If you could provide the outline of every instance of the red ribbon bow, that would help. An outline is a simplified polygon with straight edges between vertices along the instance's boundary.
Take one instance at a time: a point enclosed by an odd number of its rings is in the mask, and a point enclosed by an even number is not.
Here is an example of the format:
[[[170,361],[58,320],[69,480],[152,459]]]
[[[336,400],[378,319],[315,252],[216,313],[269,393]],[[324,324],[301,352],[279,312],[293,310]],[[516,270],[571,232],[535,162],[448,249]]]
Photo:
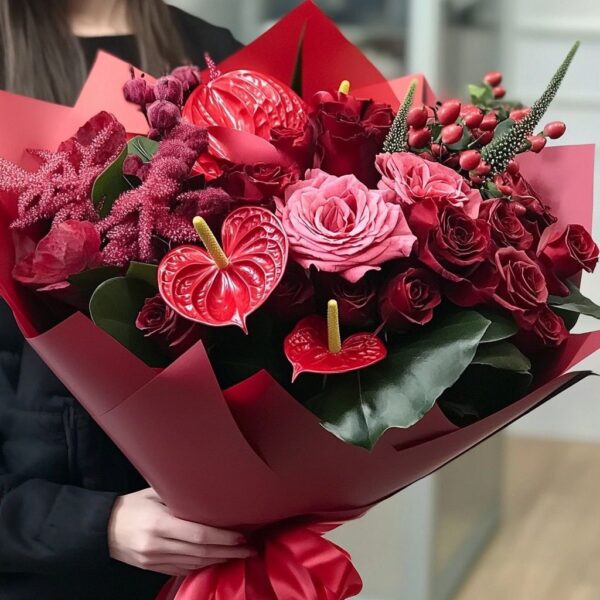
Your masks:
[[[279,531],[271,535],[265,540],[263,550],[258,556],[210,567],[187,577],[176,592],[171,582],[164,588],[157,600],[343,600],[356,596],[362,589],[362,582],[346,551],[321,536],[339,524],[320,524],[315,526],[303,526]]]

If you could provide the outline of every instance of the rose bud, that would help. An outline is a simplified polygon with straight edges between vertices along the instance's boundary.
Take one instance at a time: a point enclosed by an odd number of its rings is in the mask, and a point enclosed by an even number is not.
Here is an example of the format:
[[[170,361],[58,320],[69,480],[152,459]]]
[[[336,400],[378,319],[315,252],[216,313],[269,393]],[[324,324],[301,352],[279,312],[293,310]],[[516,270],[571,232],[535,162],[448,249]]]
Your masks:
[[[123,93],[126,101],[139,106],[145,106],[147,99],[147,89],[148,85],[145,79],[140,77],[137,77],[127,80],[123,86]]]
[[[550,265],[554,273],[561,279],[567,279],[578,273],[583,269],[591,273],[595,268],[599,258],[599,249],[586,229],[580,225],[570,225],[563,227],[560,223],[555,223],[547,228],[542,235],[538,247],[538,255],[545,264]]]
[[[442,132],[442,142],[447,145],[456,143],[462,138],[463,134],[463,127],[459,125],[455,124],[450,124],[443,127]]]
[[[530,112],[530,108],[528,107],[527,107],[519,109],[515,109],[510,112],[509,117],[512,120],[516,122],[521,121]]]
[[[157,100],[148,107],[147,113],[149,122],[152,128],[161,131],[169,130],[179,123],[181,116],[181,111],[179,107],[171,102],[163,100]]]
[[[544,127],[544,135],[551,139],[557,139],[561,137],[565,133],[566,129],[566,123],[558,121],[553,122],[549,123]]]
[[[439,122],[443,125],[448,125],[454,123],[460,114],[461,108],[461,104],[459,100],[454,100],[454,99],[443,103],[438,110],[437,114]]]
[[[531,146],[530,149],[533,153],[540,153],[545,146],[547,142],[545,137],[541,135],[535,135],[531,136],[528,136],[527,139]]]
[[[496,87],[500,85],[502,81],[503,76],[501,72],[495,71],[491,71],[493,72],[489,72],[484,76],[483,81],[492,87]]]
[[[463,116],[463,120],[466,126],[470,129],[478,128],[482,121],[484,116],[481,110],[476,109],[467,113]]]
[[[417,129],[421,129],[425,127],[427,123],[428,117],[428,111],[425,106],[421,106],[412,108],[408,113],[407,120],[407,124],[411,127]]]
[[[315,311],[315,291],[312,283],[305,270],[295,263],[289,263],[285,273],[280,283],[275,289],[267,302],[266,306],[276,319],[285,322],[296,322]]]
[[[496,113],[492,111],[486,114],[483,118],[479,128],[484,131],[493,131],[496,127],[498,123],[498,119]]]
[[[370,279],[364,277],[355,283],[351,283],[340,277],[332,277],[325,280],[324,289],[327,297],[338,301],[340,324],[351,329],[362,328],[374,324],[377,314],[377,296],[375,287]]]
[[[459,162],[461,169],[467,171],[471,171],[477,168],[481,161],[481,155],[479,151],[475,150],[466,150],[460,154]]]
[[[424,128],[422,129],[411,130],[409,133],[408,140],[410,146],[414,148],[423,148],[430,142],[431,138],[431,134],[430,129]]]
[[[506,89],[501,86],[497,86],[493,88],[492,92],[495,99],[499,99],[503,98],[506,94]]]
[[[555,347],[559,346],[567,340],[569,336],[569,332],[566,327],[563,319],[555,313],[549,307],[544,307],[540,312],[533,326],[533,331],[543,342],[545,346]]]
[[[183,102],[183,87],[179,79],[173,76],[166,76],[158,79],[154,87],[154,95],[157,100],[162,100],[170,102],[178,106],[181,106]]]
[[[379,295],[379,311],[385,327],[392,330],[402,330],[413,324],[423,325],[431,321],[434,315],[434,308],[441,304],[441,295],[435,278],[430,271],[420,268],[409,268],[408,270],[393,277],[385,285]]]

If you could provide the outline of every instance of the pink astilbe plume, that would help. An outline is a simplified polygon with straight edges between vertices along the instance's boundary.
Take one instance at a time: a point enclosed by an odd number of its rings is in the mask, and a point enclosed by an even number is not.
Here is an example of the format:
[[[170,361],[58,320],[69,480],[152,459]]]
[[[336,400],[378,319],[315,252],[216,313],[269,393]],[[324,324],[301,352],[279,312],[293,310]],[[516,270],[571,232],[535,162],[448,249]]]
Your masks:
[[[41,222],[49,222],[53,227],[69,219],[94,222],[98,220],[98,212],[92,201],[91,190],[94,182],[103,170],[113,161],[123,149],[126,139],[126,133],[124,128],[112,114],[101,112],[91,119],[71,138],[61,144],[56,152],[41,150],[28,151],[40,160],[40,167],[34,172],[27,171],[8,161],[0,159],[0,190],[18,195],[18,215],[11,227],[18,229],[24,229]]]
[[[220,190],[184,191],[184,186],[198,157],[208,149],[208,138],[206,130],[182,122],[170,132],[149,164],[141,186],[123,194],[115,203],[109,216],[98,224],[99,230],[107,242],[104,251],[104,263],[113,265],[122,266],[133,260],[152,262],[161,258],[157,242],[178,243],[192,242],[198,239],[190,220],[197,214],[202,215],[202,208],[210,215],[228,206],[229,196]]]

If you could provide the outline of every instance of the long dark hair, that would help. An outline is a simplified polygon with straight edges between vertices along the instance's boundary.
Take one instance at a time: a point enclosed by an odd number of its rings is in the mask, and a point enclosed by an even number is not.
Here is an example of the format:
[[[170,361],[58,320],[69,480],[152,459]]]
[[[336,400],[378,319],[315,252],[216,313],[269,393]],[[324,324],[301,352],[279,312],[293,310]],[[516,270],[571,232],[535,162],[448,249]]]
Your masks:
[[[24,95],[65,104],[73,104],[86,77],[86,66],[83,52],[78,40],[70,31],[68,17],[68,0],[0,0],[0,88]],[[168,8],[161,0],[126,0],[130,27],[136,36],[142,69],[152,74],[159,75],[185,61],[184,49]]]

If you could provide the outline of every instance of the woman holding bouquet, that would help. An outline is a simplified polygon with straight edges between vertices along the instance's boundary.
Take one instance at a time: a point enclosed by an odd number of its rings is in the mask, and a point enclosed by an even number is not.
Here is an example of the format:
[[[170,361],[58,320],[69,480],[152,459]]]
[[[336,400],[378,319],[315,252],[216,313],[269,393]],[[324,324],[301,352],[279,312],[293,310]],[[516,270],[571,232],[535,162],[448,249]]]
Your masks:
[[[6,305],[0,305],[0,597],[4,600],[132,600],[154,599],[167,575],[181,575],[217,562],[250,555],[240,535],[176,519],[120,453],[23,340]],[[73,103],[98,50],[106,50],[156,75],[186,62],[200,62],[207,51],[218,61],[240,48],[231,33],[155,0],[0,0],[0,88],[21,94],[66,104]]]

